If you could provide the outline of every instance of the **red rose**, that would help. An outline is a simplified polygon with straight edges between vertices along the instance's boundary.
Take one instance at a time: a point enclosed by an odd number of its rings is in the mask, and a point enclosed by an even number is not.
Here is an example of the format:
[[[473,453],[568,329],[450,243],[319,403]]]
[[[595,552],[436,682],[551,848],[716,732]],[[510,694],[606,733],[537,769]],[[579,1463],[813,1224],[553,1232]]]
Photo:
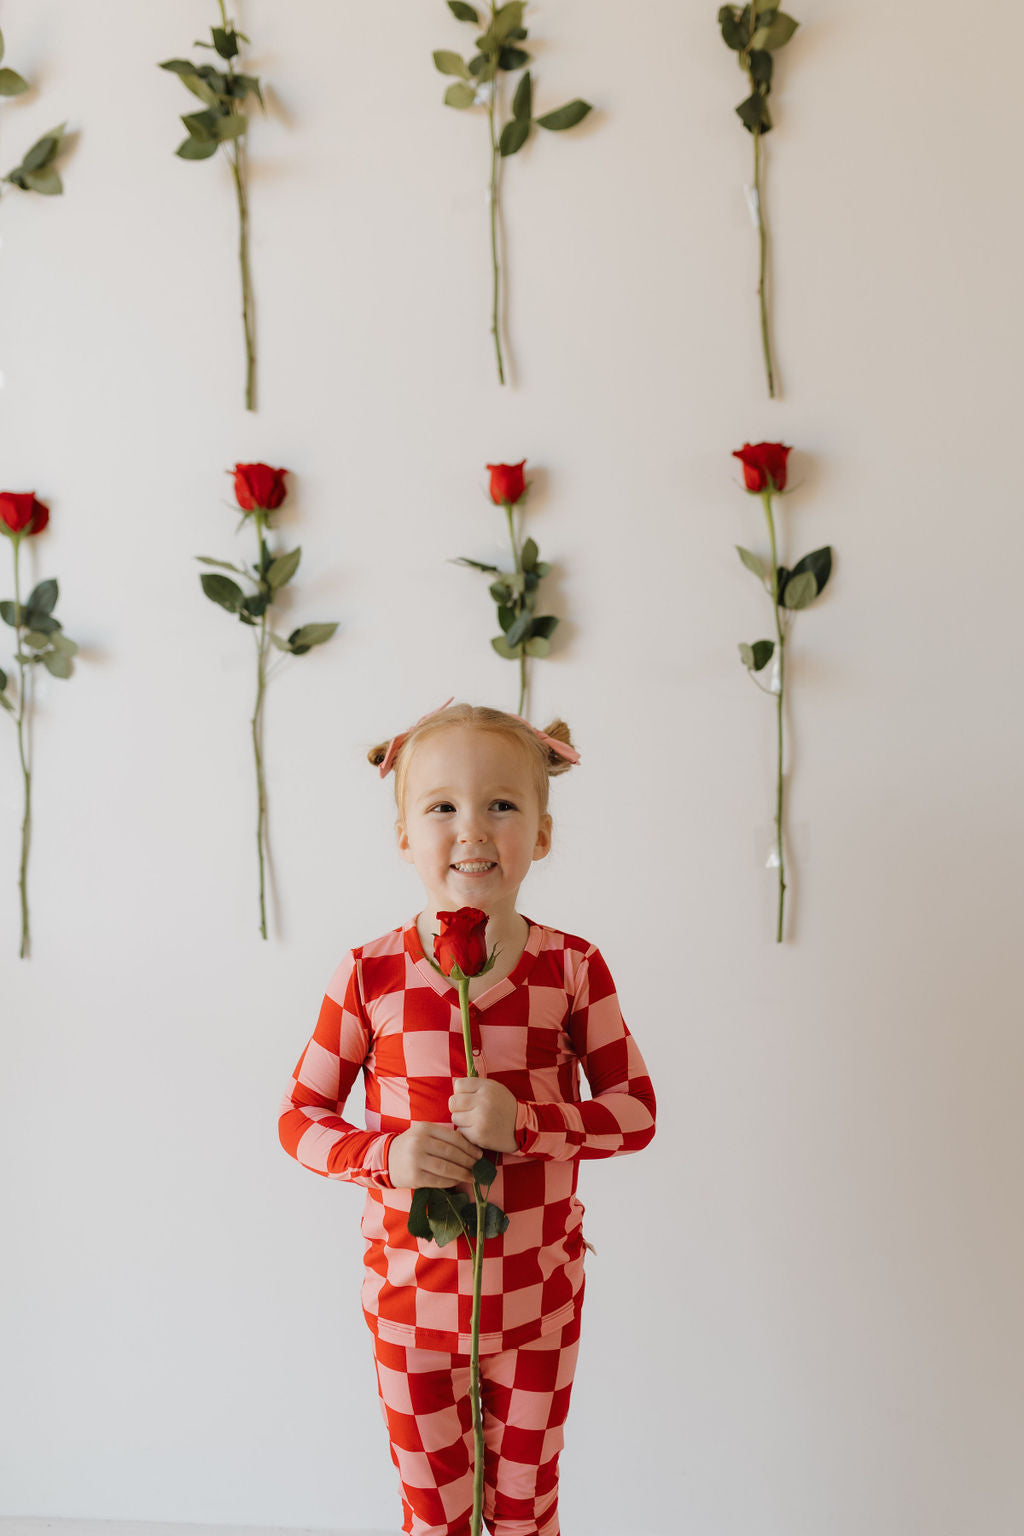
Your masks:
[[[434,940],[434,955],[443,973],[450,977],[453,964],[458,964],[464,976],[471,977],[481,973],[487,961],[486,937],[487,913],[471,907],[464,907],[455,912],[438,912],[437,917],[442,929]]]
[[[49,509],[31,493],[0,492],[0,529],[10,536],[25,533],[31,536],[43,532],[49,520]]]
[[[745,444],[741,450],[734,451],[733,456],[739,458],[743,465],[745,486],[748,491],[758,493],[768,490],[781,491],[785,488],[787,476],[787,458],[791,448],[780,443],[763,442],[755,445]]]
[[[267,511],[280,507],[286,495],[284,476],[289,472],[284,469],[275,469],[263,463],[247,464],[238,463],[234,471],[234,488],[238,505],[248,513],[257,508]]]
[[[524,467],[526,459],[514,465],[502,464],[490,464],[486,466],[490,473],[490,494],[493,502],[498,505],[515,504],[522,496],[525,490]]]

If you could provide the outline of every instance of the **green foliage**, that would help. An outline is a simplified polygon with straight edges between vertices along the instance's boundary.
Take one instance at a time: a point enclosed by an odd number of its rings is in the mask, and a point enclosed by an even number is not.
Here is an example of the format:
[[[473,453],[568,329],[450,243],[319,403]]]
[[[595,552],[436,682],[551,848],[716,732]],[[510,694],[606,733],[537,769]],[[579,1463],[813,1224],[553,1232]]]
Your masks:
[[[767,640],[759,640],[750,645],[741,643],[739,647],[740,656],[744,666],[749,670],[755,672],[762,670],[770,660],[774,652],[774,642]]]
[[[535,611],[540,579],[552,569],[549,564],[539,561],[537,542],[531,537],[525,540],[519,553],[519,570],[503,571],[497,566],[460,556],[452,562],[495,575],[497,579],[489,583],[489,593],[496,606],[498,623],[502,633],[490,639],[492,647],[503,659],[516,660],[523,655],[542,657],[550,653],[550,638],[559,622],[555,615],[537,615]]]
[[[554,111],[536,119],[538,126],[551,131],[562,131],[575,126],[585,118],[592,109],[590,104],[580,99],[574,99],[562,107]]]
[[[448,0],[449,8],[457,20],[480,25],[480,18],[478,12],[464,0]]]
[[[63,189],[60,176],[52,165],[60,152],[66,128],[66,122],[44,135],[30,148],[20,165],[7,174],[4,180],[23,190],[36,192],[45,195],[59,195]]]
[[[513,118],[503,127],[499,140],[499,148],[501,156],[506,158],[516,153],[525,143],[530,133],[531,123],[529,119]]]
[[[767,584],[770,580],[770,570],[761,557],[740,546],[736,546],[737,551],[744,565],[762,581]]]
[[[768,0],[753,0],[742,8],[731,5],[722,6],[718,12],[718,22],[725,45],[738,54],[738,61],[749,77],[752,92],[735,110],[750,133],[768,132],[772,125],[767,99],[770,92],[773,72],[773,52],[784,45],[792,38],[799,24]]]
[[[277,557],[270,563],[266,575],[266,579],[270,587],[276,591],[288,583],[295,574],[301,560],[301,546]]]
[[[444,96],[445,104],[460,110],[470,108],[476,104],[476,88],[471,84],[459,82],[448,87]]]
[[[177,75],[184,86],[204,103],[206,111],[185,115],[181,118],[190,136],[175,150],[178,157],[187,160],[204,160],[212,157],[221,144],[229,144],[244,135],[248,126],[243,105],[250,94],[255,96],[262,108],[264,102],[259,78],[235,71],[232,62],[239,54],[239,40],[248,41],[246,37],[232,28],[212,27],[211,31],[212,43],[197,42],[196,46],[212,49],[228,66],[223,72],[212,65],[198,65],[186,59],[173,59],[162,62],[159,67]]]
[[[338,627],[337,623],[311,623],[294,630],[288,638],[288,645],[293,655],[303,655],[315,646],[322,644],[331,639]]]
[[[13,97],[21,94],[29,89],[29,84],[14,70],[3,67],[0,71],[0,96],[7,97]]]
[[[469,1212],[475,1212],[475,1204],[463,1190],[424,1188],[414,1190],[408,1220],[409,1231],[412,1235],[423,1240],[433,1240],[440,1246],[445,1246],[461,1235],[475,1231],[475,1215],[472,1225],[469,1224]]]

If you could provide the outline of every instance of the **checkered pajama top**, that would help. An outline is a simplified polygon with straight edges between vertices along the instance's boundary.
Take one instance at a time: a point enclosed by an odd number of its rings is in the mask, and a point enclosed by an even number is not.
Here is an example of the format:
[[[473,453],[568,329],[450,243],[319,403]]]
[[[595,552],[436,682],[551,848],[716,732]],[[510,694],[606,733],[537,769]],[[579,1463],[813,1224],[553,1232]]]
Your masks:
[[[529,920],[529,938],[515,968],[469,1004],[476,1071],[505,1085],[519,1101],[516,1123],[517,1152],[493,1155],[499,1171],[488,1198],[510,1216],[508,1230],[484,1244],[480,1352],[506,1350],[558,1329],[572,1317],[583,1282],[582,1205],[575,1195],[578,1161],[641,1150],[655,1135],[655,1095],[640,1052],[624,1022],[608,967],[594,944]],[[383,1340],[415,1347],[465,1353],[470,1349],[472,1269],[468,1242],[460,1238],[444,1247],[412,1237],[406,1229],[412,1191],[392,1188],[386,1171],[389,1142],[416,1121],[452,1124],[448,1102],[455,1078],[467,1075],[457,990],[425,958],[414,918],[405,925],[348,952],[328,986],[313,1035],[301,1056],[282,1104],[279,1128],[283,1148],[304,1166],[326,1177],[362,1184],[368,1192],[361,1226],[366,1245],[362,1301],[368,1323]],[[342,1118],[347,1098],[360,1070],[364,1076],[366,1130]],[[580,1099],[580,1065],[592,1097]]]

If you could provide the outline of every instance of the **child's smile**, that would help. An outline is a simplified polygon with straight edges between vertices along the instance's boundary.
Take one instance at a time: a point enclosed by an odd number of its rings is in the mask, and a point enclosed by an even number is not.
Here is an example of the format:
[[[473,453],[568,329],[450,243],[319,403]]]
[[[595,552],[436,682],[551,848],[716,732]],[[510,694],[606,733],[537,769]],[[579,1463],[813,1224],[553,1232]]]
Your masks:
[[[401,856],[415,865],[435,912],[472,904],[481,907],[501,927],[511,921],[520,884],[534,860],[545,856],[551,844],[551,817],[540,813],[536,789],[524,752],[505,736],[473,727],[453,726],[425,739],[416,749],[406,776],[404,813],[396,825]]]

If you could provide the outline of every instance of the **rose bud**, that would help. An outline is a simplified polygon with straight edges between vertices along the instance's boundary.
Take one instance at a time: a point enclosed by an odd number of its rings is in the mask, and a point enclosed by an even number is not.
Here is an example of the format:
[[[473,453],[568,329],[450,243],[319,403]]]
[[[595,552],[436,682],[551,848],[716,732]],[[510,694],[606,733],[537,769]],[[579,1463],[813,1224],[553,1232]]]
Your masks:
[[[434,954],[440,968],[445,975],[450,977],[453,965],[457,964],[465,977],[472,977],[482,972],[487,962],[486,929],[487,913],[471,907],[464,907],[455,912],[438,912],[437,917],[442,929],[434,939]]]
[[[766,490],[781,491],[785,488],[787,477],[787,458],[791,448],[780,443],[763,442],[755,445],[747,444],[740,450],[734,451],[733,456],[739,458],[743,465],[745,487],[749,492],[760,493]]]
[[[31,536],[43,532],[49,520],[49,509],[35,497],[34,493],[23,493],[1,492],[0,497],[0,530],[9,536],[24,534]]]
[[[525,490],[524,468],[526,459],[514,465],[500,464],[486,466],[490,473],[490,493],[492,501],[497,505],[514,504],[521,498]]]
[[[282,503],[286,494],[284,476],[289,472],[284,469],[275,469],[263,463],[247,464],[238,463],[234,470],[234,489],[238,506],[248,513],[258,508],[264,511],[276,510]]]

